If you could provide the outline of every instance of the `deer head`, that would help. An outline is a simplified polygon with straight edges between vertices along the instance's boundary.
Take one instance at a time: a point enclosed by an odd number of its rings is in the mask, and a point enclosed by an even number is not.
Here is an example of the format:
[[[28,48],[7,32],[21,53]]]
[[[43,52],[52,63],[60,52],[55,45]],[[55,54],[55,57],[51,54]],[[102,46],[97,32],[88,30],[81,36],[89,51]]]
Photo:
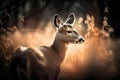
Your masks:
[[[54,23],[57,28],[58,31],[57,36],[58,34],[58,39],[63,42],[72,43],[81,43],[85,41],[83,37],[80,35],[79,34],[75,28],[74,29],[73,25],[75,21],[75,17],[74,13],[73,13],[69,14],[69,16],[67,18],[65,22],[63,22],[63,21],[60,17],[60,16],[56,14],[55,16]]]

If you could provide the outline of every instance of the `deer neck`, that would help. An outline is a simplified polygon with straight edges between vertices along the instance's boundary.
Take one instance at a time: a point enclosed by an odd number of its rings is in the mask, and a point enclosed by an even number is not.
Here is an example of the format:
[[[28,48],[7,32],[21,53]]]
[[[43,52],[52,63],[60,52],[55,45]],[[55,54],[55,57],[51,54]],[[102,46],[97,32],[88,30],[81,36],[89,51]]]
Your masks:
[[[66,43],[61,40],[60,41],[59,34],[56,34],[55,40],[54,41],[51,47],[52,47],[52,48],[55,52],[60,58],[62,61],[64,59],[65,55],[67,49],[68,43]]]

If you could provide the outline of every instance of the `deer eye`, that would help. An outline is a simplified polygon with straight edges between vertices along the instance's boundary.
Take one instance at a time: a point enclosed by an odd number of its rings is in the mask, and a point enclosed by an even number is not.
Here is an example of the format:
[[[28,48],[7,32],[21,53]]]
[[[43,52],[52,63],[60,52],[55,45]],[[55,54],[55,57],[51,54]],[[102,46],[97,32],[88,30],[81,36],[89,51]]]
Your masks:
[[[72,33],[72,31],[67,31],[67,33]]]

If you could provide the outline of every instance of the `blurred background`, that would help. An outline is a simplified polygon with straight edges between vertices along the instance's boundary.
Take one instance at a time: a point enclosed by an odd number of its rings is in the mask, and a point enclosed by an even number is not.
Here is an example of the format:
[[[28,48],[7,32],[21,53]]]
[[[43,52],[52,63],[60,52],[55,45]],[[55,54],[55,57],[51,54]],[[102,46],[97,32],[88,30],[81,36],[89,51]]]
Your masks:
[[[17,27],[20,23],[18,22],[23,21],[22,19],[23,17],[25,22],[24,25],[28,25],[25,27],[31,26],[35,28],[35,26],[37,26],[39,22],[44,22],[43,26],[44,25],[48,22],[49,22],[51,18],[52,18],[55,13],[60,14],[60,15],[65,17],[66,16],[71,12],[74,12],[78,18],[79,17],[82,16],[84,19],[87,13],[88,14],[93,15],[96,19],[96,24],[101,25],[104,14],[104,10],[105,6],[108,6],[109,10],[109,14],[107,14],[109,17],[109,22],[112,27],[113,25],[115,30],[114,35],[114,37],[119,37],[119,35],[118,35],[120,31],[119,31],[120,29],[118,27],[120,23],[119,22],[119,10],[118,12],[119,6],[118,1],[108,0],[61,0],[63,1],[59,0],[25,0],[1,0],[0,5],[0,26],[6,28],[10,26],[16,25]]]
[[[29,34],[29,30],[31,31],[39,29],[40,32],[43,33],[47,27],[52,25],[52,26],[54,25],[49,23],[51,22],[52,24],[54,14],[59,14],[62,18],[63,16],[63,20],[66,19],[67,15],[72,12],[75,13],[77,19],[79,19],[79,17],[83,17],[81,18],[85,19],[87,14],[94,16],[95,20],[95,23],[98,28],[101,28],[103,20],[103,17],[106,16],[108,17],[108,22],[109,24],[114,30],[115,31],[110,34],[110,37],[112,41],[112,46],[111,44],[113,55],[114,63],[116,70],[115,74],[113,73],[112,73],[112,77],[109,77],[105,78],[105,80],[119,80],[120,72],[120,48],[120,14],[119,9],[120,5],[118,3],[119,0],[1,0],[0,3],[0,46],[0,79],[3,80],[9,80],[10,78],[9,66],[11,54],[13,53],[14,49],[17,46],[13,46],[13,44],[19,44],[12,38],[17,38],[22,36],[22,34],[21,35],[15,34],[16,30],[21,30],[21,34],[22,32],[23,34],[28,32]],[[106,6],[108,8],[108,12],[106,13],[104,12]],[[94,79],[90,77],[92,76],[88,76],[88,79],[89,80],[89,78]],[[51,38],[50,37],[51,43],[53,38]],[[48,43],[44,44],[47,45],[51,45]],[[48,42],[44,40],[43,38],[43,42]],[[19,37],[14,37],[17,35]],[[40,35],[41,37],[44,35]],[[25,43],[20,42],[23,44]],[[94,72],[94,69],[93,71],[90,72]],[[53,33],[52,30],[51,33]],[[38,37],[35,35],[34,35],[34,36]],[[38,39],[41,40],[41,39],[42,38]],[[40,45],[42,43],[41,41]],[[111,74],[109,75],[110,76],[111,76]]]

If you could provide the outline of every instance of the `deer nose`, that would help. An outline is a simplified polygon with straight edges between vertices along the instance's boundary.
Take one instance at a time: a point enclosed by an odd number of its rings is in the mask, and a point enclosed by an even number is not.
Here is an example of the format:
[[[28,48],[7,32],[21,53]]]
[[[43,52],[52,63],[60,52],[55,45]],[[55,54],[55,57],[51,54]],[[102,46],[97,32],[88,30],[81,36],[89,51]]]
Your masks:
[[[85,39],[81,37],[77,39],[79,40],[76,41],[76,43],[81,43],[85,42]]]

